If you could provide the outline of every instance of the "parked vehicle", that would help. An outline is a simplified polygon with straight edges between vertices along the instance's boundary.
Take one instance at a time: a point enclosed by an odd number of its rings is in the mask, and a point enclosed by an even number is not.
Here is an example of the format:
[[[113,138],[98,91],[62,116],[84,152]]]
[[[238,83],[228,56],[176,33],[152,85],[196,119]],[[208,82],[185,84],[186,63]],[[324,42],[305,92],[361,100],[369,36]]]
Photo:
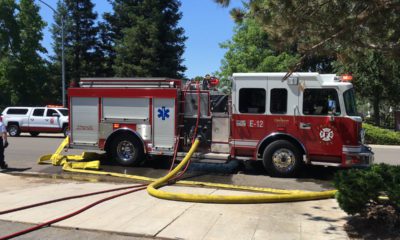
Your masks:
[[[106,150],[121,165],[136,165],[151,155],[171,155],[183,156],[190,148],[193,137],[200,134],[203,140],[193,158],[202,159],[228,160],[233,159],[262,161],[266,170],[273,176],[288,177],[293,176],[301,170],[303,165],[318,165],[344,167],[367,166],[373,163],[373,154],[369,148],[363,144],[362,119],[357,115],[353,86],[348,76],[336,76],[332,74],[306,73],[294,73],[286,79],[286,73],[234,73],[232,81],[232,93],[227,95],[214,90],[217,81],[211,81],[206,84],[196,83],[184,86],[180,80],[151,78],[147,79],[112,78],[99,78],[81,79],[80,87],[69,88],[68,92],[71,109],[71,135],[69,147],[73,148]]]
[[[48,106],[44,107],[7,107],[2,113],[2,119],[7,128],[9,135],[13,137],[19,136],[21,132],[29,132],[33,136],[37,136],[41,133],[64,133],[65,136],[67,136],[68,126],[68,115],[69,113],[67,108],[65,108],[54,106]]]

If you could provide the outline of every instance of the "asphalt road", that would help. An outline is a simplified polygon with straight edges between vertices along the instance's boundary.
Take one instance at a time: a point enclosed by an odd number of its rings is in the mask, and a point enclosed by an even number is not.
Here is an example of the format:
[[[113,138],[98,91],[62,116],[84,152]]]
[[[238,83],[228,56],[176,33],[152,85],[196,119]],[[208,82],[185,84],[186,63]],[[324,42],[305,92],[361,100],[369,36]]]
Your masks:
[[[228,164],[206,164],[194,163],[186,176],[193,180],[227,183],[265,187],[271,187],[293,189],[299,189],[315,191],[327,189],[331,188],[331,180],[336,168],[318,167],[309,167],[301,174],[300,178],[292,179],[281,179],[269,177],[263,169],[262,163],[256,162],[239,162],[233,161]],[[64,174],[60,167],[56,167],[49,165],[38,165],[37,161],[40,156],[53,153],[63,139],[62,134],[42,134],[37,137],[33,137],[24,133],[21,137],[9,137],[10,146],[6,150],[6,161],[9,163],[10,171],[15,173],[22,172],[45,173],[55,176]],[[170,164],[168,160],[164,159],[156,159],[150,161],[139,167],[124,167],[116,166],[107,162],[103,162],[102,166],[104,170],[131,174],[144,175],[150,177],[162,177],[167,171]],[[375,163],[387,163],[393,165],[400,165],[400,146],[372,146],[375,153]],[[67,154],[80,154],[82,150],[69,150]]]

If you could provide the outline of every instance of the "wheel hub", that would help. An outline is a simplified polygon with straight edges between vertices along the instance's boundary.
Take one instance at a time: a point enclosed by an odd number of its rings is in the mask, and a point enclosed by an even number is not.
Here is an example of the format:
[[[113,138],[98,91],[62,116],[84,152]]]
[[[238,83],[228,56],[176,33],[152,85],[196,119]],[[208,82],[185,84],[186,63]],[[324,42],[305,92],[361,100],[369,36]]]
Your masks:
[[[10,128],[9,132],[10,130],[10,135],[14,136],[15,135],[17,134],[17,129],[14,127]]]
[[[282,172],[287,172],[291,170],[295,165],[295,156],[293,152],[291,150],[287,149],[280,149],[276,151],[275,151],[273,155],[272,156],[272,161],[277,170],[281,171]]]
[[[122,141],[118,144],[117,149],[117,154],[120,159],[124,161],[128,161],[132,159],[134,156],[136,152],[136,149],[132,143],[128,141]]]

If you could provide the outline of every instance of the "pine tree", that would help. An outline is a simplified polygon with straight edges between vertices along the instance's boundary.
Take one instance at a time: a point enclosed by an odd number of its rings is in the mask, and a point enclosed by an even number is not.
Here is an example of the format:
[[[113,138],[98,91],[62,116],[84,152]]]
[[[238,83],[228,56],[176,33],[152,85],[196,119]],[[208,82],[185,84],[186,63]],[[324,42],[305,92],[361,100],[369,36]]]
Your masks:
[[[97,37],[98,33],[98,27],[95,22],[98,14],[93,11],[94,5],[90,0],[66,0],[64,1],[59,1],[57,5],[57,13],[54,15],[55,23],[52,27],[52,32],[54,41],[53,45],[56,56],[52,57],[56,65],[61,65],[61,20],[64,16],[65,52],[65,61],[67,86],[69,81],[78,81],[82,77],[89,77],[96,76],[99,69],[99,58]]]
[[[182,15],[179,11],[180,2],[176,0],[132,0],[128,1],[120,0],[116,0],[112,3],[114,12],[104,16],[112,31],[111,35],[115,41],[114,48],[116,57],[114,67],[116,75],[130,77],[134,76],[141,77],[164,77],[181,78],[186,68],[182,64],[183,60],[182,57],[184,50],[184,42],[186,39],[183,28],[176,26]]]
[[[358,0],[338,1],[304,0],[291,1],[287,0],[249,0],[245,2],[250,6],[250,11],[244,11],[240,9],[233,9],[231,12],[234,17],[239,20],[245,16],[251,15],[260,21],[263,27],[268,33],[270,37],[270,41],[277,47],[282,48],[295,44],[299,52],[305,55],[335,54],[344,50],[350,49],[362,51],[372,49],[383,52],[388,56],[398,59],[400,55],[400,44],[399,40],[400,30],[399,26],[400,16],[399,12],[400,4],[399,0],[387,0],[383,1],[369,0],[360,1]],[[228,6],[230,1],[228,0],[213,0],[223,6]]]

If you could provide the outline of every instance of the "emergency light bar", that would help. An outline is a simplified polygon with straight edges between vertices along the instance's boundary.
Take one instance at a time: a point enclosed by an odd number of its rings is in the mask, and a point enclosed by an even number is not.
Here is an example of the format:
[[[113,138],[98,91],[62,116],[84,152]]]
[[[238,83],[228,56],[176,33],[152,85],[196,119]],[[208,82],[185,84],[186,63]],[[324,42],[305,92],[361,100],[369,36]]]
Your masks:
[[[336,81],[343,82],[348,82],[352,81],[353,77],[351,76],[353,75],[345,74],[341,76],[336,76],[334,80]]]
[[[348,82],[352,81],[352,76],[347,74],[343,75],[342,74],[342,79],[344,82]]]

